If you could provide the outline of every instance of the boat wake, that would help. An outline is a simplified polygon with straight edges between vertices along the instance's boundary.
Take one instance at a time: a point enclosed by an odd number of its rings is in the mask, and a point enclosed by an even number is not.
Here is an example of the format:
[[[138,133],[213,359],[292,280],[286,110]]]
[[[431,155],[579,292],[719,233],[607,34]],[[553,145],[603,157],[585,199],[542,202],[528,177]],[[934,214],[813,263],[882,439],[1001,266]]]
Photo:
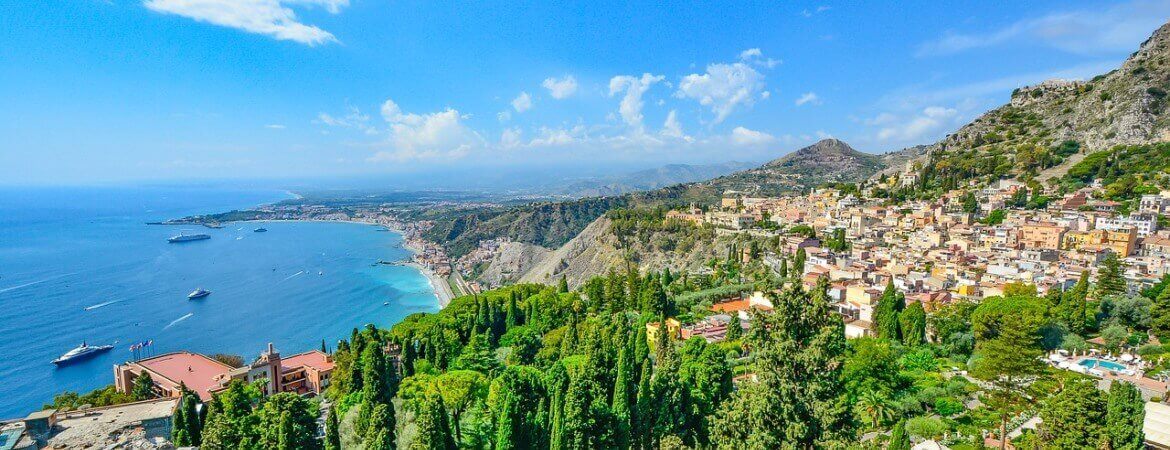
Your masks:
[[[171,322],[166,326],[162,330],[166,330],[170,328],[178,323],[183,321],[193,316],[195,314],[193,313],[187,313],[187,314]]]
[[[125,301],[123,298],[119,300],[114,300],[101,303],[85,307],[84,310],[88,311],[98,309],[112,304],[119,303]]]
[[[281,280],[281,282],[286,281],[297,276],[304,274],[305,272],[306,271],[302,270],[287,277]]]
[[[18,285],[5,288],[0,288],[0,293],[4,293],[40,284],[73,275],[77,274],[77,272],[66,274],[58,275],[40,280]]]

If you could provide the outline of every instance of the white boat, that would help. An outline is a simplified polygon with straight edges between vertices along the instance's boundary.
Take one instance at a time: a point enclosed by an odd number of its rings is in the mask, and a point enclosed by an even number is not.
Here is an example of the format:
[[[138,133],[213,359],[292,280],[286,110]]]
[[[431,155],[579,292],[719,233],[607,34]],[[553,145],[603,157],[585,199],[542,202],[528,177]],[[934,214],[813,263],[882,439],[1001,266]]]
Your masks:
[[[81,345],[69,351],[51,362],[58,365],[84,358],[106,351],[113,349],[113,345],[89,346],[84,341]]]
[[[168,242],[173,243],[178,243],[209,239],[212,237],[207,234],[186,234],[181,231],[179,235],[168,238]]]
[[[190,293],[187,297],[189,299],[195,299],[202,298],[208,296],[211,292],[202,288],[198,288]]]

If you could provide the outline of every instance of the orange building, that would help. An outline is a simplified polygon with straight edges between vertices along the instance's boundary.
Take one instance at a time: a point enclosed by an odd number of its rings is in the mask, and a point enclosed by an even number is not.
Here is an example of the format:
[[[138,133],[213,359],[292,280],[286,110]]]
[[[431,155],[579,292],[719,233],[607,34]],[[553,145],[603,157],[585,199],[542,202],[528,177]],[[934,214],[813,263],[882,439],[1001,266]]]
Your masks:
[[[1027,224],[1020,227],[1020,233],[1018,239],[1021,248],[1026,249],[1041,249],[1060,250],[1067,228],[1048,223],[1039,223],[1037,224]]]
[[[225,389],[232,380],[241,380],[248,383],[264,380],[263,391],[268,395],[281,392],[318,395],[328,387],[334,364],[331,356],[316,350],[306,352],[283,359],[270,343],[266,350],[252,363],[236,368],[201,354],[183,351],[170,353],[121,364],[114,367],[115,387],[119,392],[128,393],[133,390],[134,382],[142,374],[149,374],[154,386],[154,393],[161,397],[177,397],[181,395],[181,385],[197,393],[203,401],[210,400],[212,395]]]

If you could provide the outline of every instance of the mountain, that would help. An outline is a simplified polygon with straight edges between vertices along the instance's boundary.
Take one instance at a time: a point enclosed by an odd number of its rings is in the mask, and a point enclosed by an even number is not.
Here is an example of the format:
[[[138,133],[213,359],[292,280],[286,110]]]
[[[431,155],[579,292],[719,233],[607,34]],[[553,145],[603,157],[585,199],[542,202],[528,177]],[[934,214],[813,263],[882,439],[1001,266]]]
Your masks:
[[[727,191],[736,191],[754,195],[764,196],[798,192],[828,183],[841,182],[857,182],[865,180],[887,166],[881,156],[864,153],[856,150],[843,141],[831,138],[822,140],[758,167],[717,178],[700,184],[722,192]]]
[[[1170,116],[1167,112],[1167,94],[1170,89],[1170,23],[1159,28],[1117,69],[1087,81],[1051,80],[1017,89],[1013,92],[1009,103],[986,113],[927,149],[928,157],[919,159],[923,162],[922,187],[952,188],[972,179],[988,181],[1010,177],[1045,180],[1060,176],[1088,154],[1122,145],[1148,144],[1170,140]]]
[[[756,164],[741,162],[726,162],[728,163],[700,165],[675,164],[624,174],[578,181],[562,189],[560,193],[576,197],[605,196],[619,195],[636,191],[650,190],[678,184],[702,181],[754,167]]]

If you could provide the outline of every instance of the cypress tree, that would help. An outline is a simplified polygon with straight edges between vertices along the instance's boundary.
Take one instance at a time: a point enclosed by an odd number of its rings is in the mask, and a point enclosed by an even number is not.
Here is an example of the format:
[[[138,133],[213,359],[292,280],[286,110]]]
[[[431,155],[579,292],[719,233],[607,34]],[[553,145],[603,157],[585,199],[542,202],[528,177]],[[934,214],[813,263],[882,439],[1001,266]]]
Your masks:
[[[910,450],[911,448],[910,441],[905,428],[905,420],[901,420],[896,424],[891,433],[890,442],[886,450]]]
[[[569,287],[567,281],[567,275],[562,274],[558,284],[558,293],[569,293]]]
[[[1110,252],[1103,261],[1101,266],[1098,271],[1098,278],[1095,296],[1099,299],[1108,295],[1117,295],[1126,293],[1127,289],[1127,283],[1124,277],[1123,271],[1121,263],[1116,254]]]
[[[1151,331],[1163,342],[1170,342],[1170,287],[1162,290],[1159,296],[1156,298],[1151,307]]]
[[[805,263],[807,258],[807,254],[803,247],[798,249],[794,258],[792,270],[791,278],[799,278],[803,275],[805,267]]]
[[[1131,383],[1119,380],[1113,380],[1109,391],[1106,418],[1106,433],[1112,450],[1140,450],[1145,448],[1143,427],[1145,410],[1144,402],[1138,389]]]
[[[177,447],[182,447],[195,445],[190,434],[190,429],[187,416],[187,411],[185,406],[184,398],[181,398],[175,411],[172,417],[172,434],[171,439],[173,444]]]
[[[324,450],[341,450],[341,447],[336,410],[331,407],[328,414],[326,424],[324,446]]]
[[[1088,309],[1087,302],[1087,296],[1089,289],[1089,271],[1085,270],[1082,274],[1078,282],[1070,289],[1063,294],[1057,313],[1073,333],[1082,334],[1085,328],[1085,321]]]
[[[639,385],[637,393],[636,406],[631,424],[632,432],[631,440],[634,448],[651,449],[651,434],[655,420],[655,400],[651,387],[652,374],[650,360],[643,358]]]
[[[727,326],[726,337],[725,335],[726,340],[736,340],[742,338],[743,332],[741,321],[738,312],[733,312],[730,316],[730,320]]]
[[[396,423],[392,405],[382,403],[376,405],[370,419],[365,436],[363,440],[363,450],[392,450],[395,448],[394,444]]]
[[[889,281],[875,310],[873,315],[875,331],[878,337],[889,339],[895,341],[900,340],[900,325],[898,319],[899,312],[902,308],[903,299],[896,290],[892,281]]]
[[[914,302],[906,307],[899,315],[899,324],[902,335],[902,342],[908,346],[917,346],[926,342],[926,314],[921,302]]]

